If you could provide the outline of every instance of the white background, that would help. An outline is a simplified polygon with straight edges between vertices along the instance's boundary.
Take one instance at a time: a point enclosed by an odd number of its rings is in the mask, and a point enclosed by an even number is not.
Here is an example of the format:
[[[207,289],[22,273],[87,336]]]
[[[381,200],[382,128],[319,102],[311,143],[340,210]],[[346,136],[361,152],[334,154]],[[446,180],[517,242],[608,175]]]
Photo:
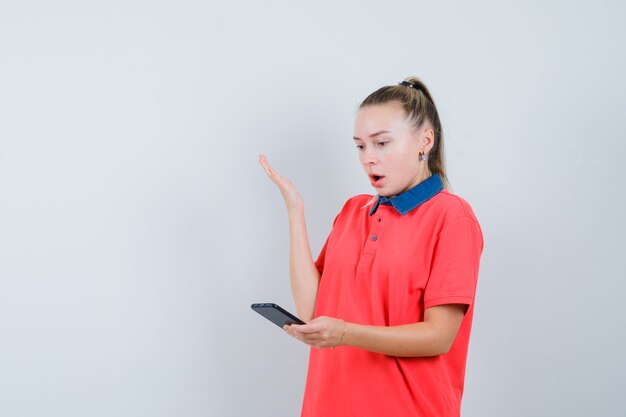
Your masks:
[[[305,199],[313,251],[317,254],[342,203],[353,194],[373,192],[359,166],[351,138],[354,113],[359,102],[375,88],[419,75],[432,90],[444,124],[449,175],[455,192],[470,201],[482,225],[485,241],[463,403],[463,416],[623,416],[626,308],[625,237],[626,111],[626,7],[621,1],[436,2],[410,1],[101,1],[0,1],[0,416],[298,416],[309,350],[249,309],[252,302],[276,302],[293,311],[288,284],[287,223],[280,196],[258,166],[257,155],[265,152],[277,169],[295,181]]]

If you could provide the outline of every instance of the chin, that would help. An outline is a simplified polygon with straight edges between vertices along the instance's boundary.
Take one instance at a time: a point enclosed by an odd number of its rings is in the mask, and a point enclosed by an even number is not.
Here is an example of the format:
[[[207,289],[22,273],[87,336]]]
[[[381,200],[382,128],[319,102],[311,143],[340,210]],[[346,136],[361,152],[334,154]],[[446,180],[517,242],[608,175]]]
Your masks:
[[[391,198],[395,197],[399,193],[391,191],[383,190],[385,189],[379,189],[381,190],[377,190],[379,196],[380,195],[382,197],[386,197]]]

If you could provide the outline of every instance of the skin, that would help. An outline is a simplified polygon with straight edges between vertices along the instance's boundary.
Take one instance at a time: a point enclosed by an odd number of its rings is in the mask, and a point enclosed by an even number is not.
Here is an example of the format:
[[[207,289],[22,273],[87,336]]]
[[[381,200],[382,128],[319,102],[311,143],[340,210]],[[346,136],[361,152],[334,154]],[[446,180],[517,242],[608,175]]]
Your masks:
[[[332,348],[340,345],[354,347],[391,356],[408,357],[434,356],[447,353],[455,338],[464,316],[467,306],[454,304],[436,306],[425,310],[424,321],[400,326],[371,326],[345,322],[341,319],[323,316],[313,318],[320,276],[312,257],[306,228],[303,199],[293,184],[274,170],[265,156],[260,155],[260,163],[268,176],[280,190],[288,212],[290,236],[290,277],[292,292],[298,314],[307,324],[285,326],[285,331],[293,337],[315,348]],[[399,102],[393,102],[382,105],[368,106],[359,110],[355,119],[354,138],[361,166],[379,195],[392,197],[415,186],[430,176],[427,161],[420,161],[419,154],[427,154],[433,148],[434,131],[427,121],[418,130],[413,127]]]
[[[370,180],[375,175],[383,177],[379,184],[374,186],[379,195],[393,197],[413,187],[427,178],[431,175],[427,162],[420,160],[419,155],[430,151],[434,142],[434,132],[429,123],[425,123],[417,130],[412,126],[400,104],[394,102],[383,105],[370,106],[360,109],[356,116],[354,130],[354,141],[358,150],[359,160],[363,169]]]

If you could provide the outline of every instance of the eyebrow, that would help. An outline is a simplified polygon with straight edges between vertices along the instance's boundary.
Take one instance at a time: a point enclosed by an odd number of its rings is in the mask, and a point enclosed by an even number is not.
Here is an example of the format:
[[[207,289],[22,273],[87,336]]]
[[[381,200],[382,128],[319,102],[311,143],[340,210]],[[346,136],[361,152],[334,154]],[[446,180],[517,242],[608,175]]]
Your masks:
[[[379,131],[368,136],[371,138],[377,137],[378,136],[382,134],[391,133],[390,131],[386,130],[383,130]],[[362,140],[362,139],[355,136],[354,135],[353,140]]]

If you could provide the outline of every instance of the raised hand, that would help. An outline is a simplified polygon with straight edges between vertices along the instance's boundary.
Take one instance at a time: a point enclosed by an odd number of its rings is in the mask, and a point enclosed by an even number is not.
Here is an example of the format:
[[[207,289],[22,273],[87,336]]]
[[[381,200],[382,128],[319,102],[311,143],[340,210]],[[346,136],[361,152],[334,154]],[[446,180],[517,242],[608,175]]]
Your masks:
[[[266,173],[279,189],[285,202],[287,209],[289,213],[302,211],[304,208],[304,203],[301,196],[291,181],[280,175],[269,163],[265,155],[260,155],[259,161]]]
[[[271,180],[276,184],[282,195],[287,208],[290,234],[289,264],[291,288],[298,314],[303,320],[307,321],[313,318],[320,274],[314,263],[311,252],[306,227],[303,199],[291,181],[283,177],[273,169],[264,155],[260,155],[259,162]]]

